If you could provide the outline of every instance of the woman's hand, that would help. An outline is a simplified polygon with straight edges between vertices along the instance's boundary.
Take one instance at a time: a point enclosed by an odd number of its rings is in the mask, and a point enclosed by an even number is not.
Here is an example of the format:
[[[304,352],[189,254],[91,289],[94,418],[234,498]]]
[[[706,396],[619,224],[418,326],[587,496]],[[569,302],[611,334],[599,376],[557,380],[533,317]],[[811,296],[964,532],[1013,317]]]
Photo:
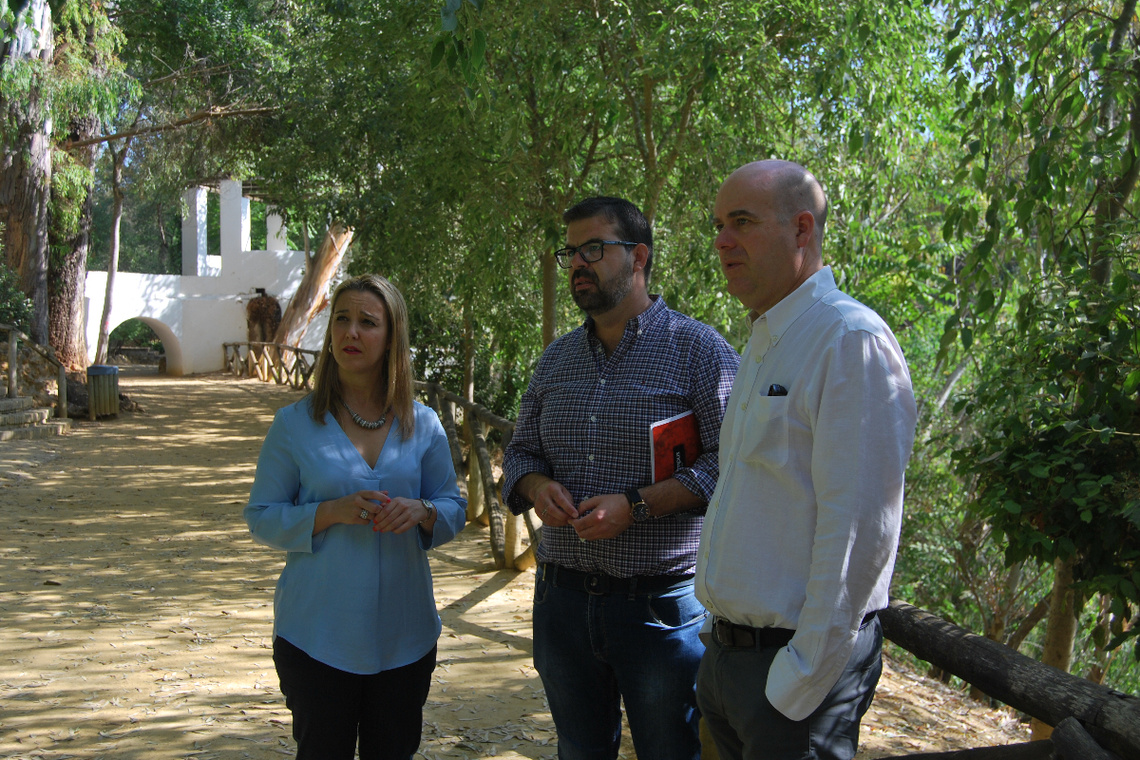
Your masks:
[[[323,502],[318,506],[314,522],[313,535],[316,535],[334,524],[364,525],[373,523],[377,515],[390,500],[387,491],[363,490],[332,500]]]
[[[390,499],[378,510],[373,522],[373,531],[401,534],[421,525],[427,534],[431,534],[435,520],[435,511],[430,509],[419,499],[412,499],[401,497]]]

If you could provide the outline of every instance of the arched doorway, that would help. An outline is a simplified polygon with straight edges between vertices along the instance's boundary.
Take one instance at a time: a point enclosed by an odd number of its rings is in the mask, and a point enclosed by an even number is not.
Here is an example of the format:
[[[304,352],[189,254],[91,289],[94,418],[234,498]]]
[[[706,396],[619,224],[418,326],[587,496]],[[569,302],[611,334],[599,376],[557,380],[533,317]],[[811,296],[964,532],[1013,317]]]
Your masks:
[[[184,366],[181,345],[171,328],[164,323],[154,318],[138,316],[121,322],[111,331],[110,352],[112,357],[117,349],[121,352],[128,348],[144,348],[161,346],[161,355],[164,361],[159,363],[160,372],[164,366],[166,375],[179,376],[184,375]],[[117,336],[121,340],[140,345],[116,345]]]

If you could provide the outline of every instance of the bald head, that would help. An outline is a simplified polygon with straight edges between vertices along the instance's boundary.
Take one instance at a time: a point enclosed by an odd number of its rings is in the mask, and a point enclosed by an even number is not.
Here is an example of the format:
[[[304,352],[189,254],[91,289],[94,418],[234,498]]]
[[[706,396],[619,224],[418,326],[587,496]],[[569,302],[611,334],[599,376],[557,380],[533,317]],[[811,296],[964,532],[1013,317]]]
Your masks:
[[[728,291],[754,312],[762,315],[823,268],[821,239],[827,204],[821,184],[801,166],[792,162],[771,160],[751,163],[740,168],[727,178],[718,192],[714,206],[713,219],[717,232],[715,242]]]
[[[729,179],[735,178],[753,186],[758,191],[766,193],[782,222],[790,222],[795,216],[803,211],[811,213],[814,219],[813,247],[816,252],[821,252],[824,229],[827,213],[827,200],[822,186],[814,176],[802,166],[794,162],[773,159],[753,162],[745,165],[733,172]]]

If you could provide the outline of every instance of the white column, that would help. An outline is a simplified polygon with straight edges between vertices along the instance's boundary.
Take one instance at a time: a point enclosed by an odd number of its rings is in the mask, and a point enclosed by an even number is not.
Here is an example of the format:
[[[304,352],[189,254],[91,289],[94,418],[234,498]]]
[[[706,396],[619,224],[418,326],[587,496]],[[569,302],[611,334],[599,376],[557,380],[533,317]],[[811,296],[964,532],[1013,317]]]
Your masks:
[[[230,257],[231,266],[234,259],[243,252],[250,250],[250,211],[249,200],[242,195],[242,182],[237,180],[222,180],[220,190],[220,251],[224,268],[228,257]]]
[[[272,251],[283,251],[287,249],[287,231],[284,225],[282,217],[276,213],[276,209],[271,206],[267,208],[266,222],[267,234],[267,250]]]
[[[183,195],[186,206],[186,213],[182,220],[182,274],[186,276],[205,276],[207,268],[207,188],[195,187],[186,190]]]

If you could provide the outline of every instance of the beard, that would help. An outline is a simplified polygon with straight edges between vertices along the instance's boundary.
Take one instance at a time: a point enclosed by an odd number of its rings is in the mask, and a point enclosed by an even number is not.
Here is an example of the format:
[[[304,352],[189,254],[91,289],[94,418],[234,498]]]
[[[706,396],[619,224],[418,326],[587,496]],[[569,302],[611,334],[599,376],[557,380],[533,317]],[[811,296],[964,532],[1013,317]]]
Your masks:
[[[622,266],[608,283],[602,285],[596,273],[588,269],[574,270],[571,276],[572,297],[578,307],[591,316],[597,316],[606,313],[615,307],[631,292],[633,278],[632,257],[628,255],[624,257]],[[574,282],[582,277],[595,284],[595,290],[579,291],[573,289]]]

